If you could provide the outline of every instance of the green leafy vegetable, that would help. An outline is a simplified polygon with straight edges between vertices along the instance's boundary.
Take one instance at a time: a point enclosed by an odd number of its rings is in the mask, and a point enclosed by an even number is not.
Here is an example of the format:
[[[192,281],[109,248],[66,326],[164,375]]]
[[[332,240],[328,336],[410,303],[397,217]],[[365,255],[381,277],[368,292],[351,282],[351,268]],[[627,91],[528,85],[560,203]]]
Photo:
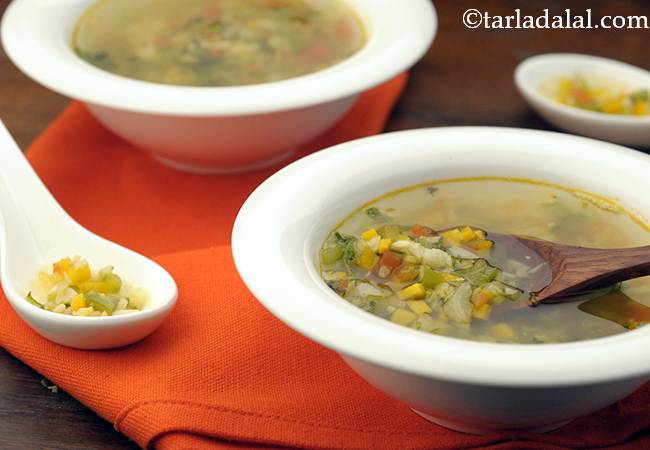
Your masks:
[[[42,309],[43,307],[43,305],[36,301],[32,295],[30,290],[30,292],[27,294],[26,298],[28,301],[28,302],[37,307]]]
[[[633,101],[637,101],[650,102],[650,91],[646,90],[640,90],[630,95],[630,97]]]
[[[385,223],[393,220],[395,219],[391,216],[381,211],[376,207],[370,207],[365,210],[365,213],[372,219],[378,222]]]
[[[430,186],[426,188],[429,193],[429,194],[434,195],[439,189],[438,187],[434,186]]]
[[[472,285],[477,286],[488,283],[495,279],[500,274],[500,269],[490,265],[485,259],[478,259],[473,265],[473,266],[467,269],[459,270],[456,273],[469,281]]]
[[[336,244],[329,247],[324,247],[321,251],[321,260],[323,264],[328,265],[332,264],[341,259],[343,255],[344,251],[344,246],[340,244]]]
[[[84,295],[89,305],[93,307],[97,311],[106,312],[109,316],[113,313],[117,306],[118,300],[112,296],[104,295],[99,294],[94,292],[91,292]]]
[[[94,52],[86,51],[82,49],[75,47],[75,51],[81,58],[94,65],[106,70],[110,70],[116,67],[112,60],[107,52]]]
[[[352,236],[345,235],[337,231],[334,235],[338,242],[342,244],[343,249],[342,254],[342,259],[349,272],[351,267],[351,266],[355,259],[356,255],[356,238]]]
[[[423,269],[422,277],[421,281],[424,286],[428,288],[433,288],[439,284],[445,281],[445,277],[442,273],[435,271],[425,266]]]

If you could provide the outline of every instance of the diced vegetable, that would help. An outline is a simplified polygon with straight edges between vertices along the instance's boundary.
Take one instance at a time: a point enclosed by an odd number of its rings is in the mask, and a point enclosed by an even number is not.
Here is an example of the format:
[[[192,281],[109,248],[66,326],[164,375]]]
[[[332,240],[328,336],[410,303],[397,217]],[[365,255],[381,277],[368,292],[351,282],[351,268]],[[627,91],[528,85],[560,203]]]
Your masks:
[[[85,298],[89,305],[93,307],[97,311],[105,312],[110,315],[114,312],[116,308],[118,303],[118,298],[111,296],[103,296],[97,293],[92,292],[85,294]]]
[[[376,207],[371,207],[364,210],[369,217],[377,222],[383,223],[387,222],[391,222],[394,218],[387,214]]]
[[[388,238],[383,238],[385,239],[380,239],[378,249],[378,253],[381,254],[385,253],[388,249],[389,250],[392,243],[392,239]]]
[[[402,255],[392,251],[386,249],[382,254],[376,267],[376,272],[377,276],[384,279],[390,277],[394,270],[399,267],[402,262]]]
[[[489,316],[492,310],[492,306],[488,304],[484,304],[480,306],[473,306],[472,312],[472,316],[475,318],[482,320],[486,320]]]
[[[492,301],[496,296],[492,291],[480,289],[477,289],[473,295],[471,300],[475,308],[480,308],[487,305],[490,305]]]
[[[71,307],[73,311],[77,311],[81,308],[85,308],[87,306],[86,299],[84,295],[85,294],[79,294],[73,298],[70,304]]]
[[[420,300],[413,300],[407,302],[409,309],[411,309],[414,313],[419,314],[426,314],[431,312],[432,310],[430,306],[424,301]]]
[[[93,273],[87,261],[76,257],[62,259],[53,264],[51,274],[45,271],[39,272],[33,284],[32,289],[26,296],[27,301],[43,309],[57,313],[80,316],[95,316],[131,313],[145,308],[147,301],[147,296],[144,291],[129,286],[125,286],[120,277],[114,273],[111,265]]]
[[[342,259],[348,270],[354,261],[356,257],[356,243],[357,239],[352,236],[344,235],[337,231],[334,235],[335,239],[341,244],[343,248]]]
[[[90,279],[91,275],[90,267],[86,261],[81,260],[71,265],[66,268],[65,273],[67,277],[73,285],[78,285]]]
[[[399,291],[398,295],[400,299],[404,300],[409,299],[423,299],[427,291],[421,283],[416,283],[403,289]]]
[[[492,281],[497,277],[500,272],[498,268],[492,266],[484,259],[478,259],[470,269],[460,270],[457,273],[475,286],[483,285]]]
[[[363,248],[360,254],[359,254],[357,263],[361,268],[369,270],[375,265],[377,258],[375,254],[370,247],[366,245]]]
[[[336,244],[331,246],[322,248],[320,254],[321,258],[321,262],[326,265],[330,265],[341,259],[343,255],[344,251],[344,246],[340,244]]]
[[[445,282],[446,280],[443,273],[435,271],[427,267],[423,267],[422,276],[421,281],[424,286],[428,288],[433,288],[439,284]]]
[[[34,298],[31,293],[32,292],[29,292],[26,297],[29,303],[40,308],[44,307],[43,306],[43,305],[34,299]]]
[[[392,313],[390,320],[395,323],[402,325],[408,325],[414,321],[418,316],[412,312],[405,309],[397,309]]]
[[[367,241],[369,241],[378,235],[378,234],[376,230],[377,229],[371,228],[362,233],[362,238]]]
[[[417,237],[422,237],[431,236],[434,234],[434,230],[428,227],[418,224],[416,224],[412,226],[410,230],[410,234]]]
[[[447,301],[443,304],[443,310],[450,319],[458,323],[470,323],[472,318],[472,306],[470,299],[472,293],[472,289],[469,283],[465,282],[458,287]]]
[[[449,268],[452,266],[452,257],[446,252],[442,250],[438,249],[426,249],[426,248],[422,250],[422,260],[425,265],[429,267],[434,269]]]
[[[583,76],[577,74],[572,77],[564,77],[559,79],[554,97],[558,102],[578,108],[607,114],[630,115],[648,115],[650,111],[650,95],[648,90],[625,92],[613,87],[616,83],[612,83],[612,87],[604,84],[598,85],[588,80]]]
[[[463,235],[459,229],[452,229],[441,233],[446,246],[450,247],[458,245],[462,242]]]
[[[418,266],[414,264],[404,264],[397,268],[392,278],[394,280],[402,283],[406,283],[417,279],[420,273],[420,270]]]

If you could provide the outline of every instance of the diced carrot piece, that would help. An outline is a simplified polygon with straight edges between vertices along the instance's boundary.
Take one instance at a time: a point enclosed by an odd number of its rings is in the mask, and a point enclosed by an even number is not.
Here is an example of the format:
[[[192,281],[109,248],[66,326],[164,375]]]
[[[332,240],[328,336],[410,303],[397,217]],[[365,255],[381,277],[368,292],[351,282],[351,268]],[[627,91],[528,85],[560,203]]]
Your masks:
[[[420,237],[432,236],[434,234],[434,230],[428,227],[418,224],[416,224],[411,227],[410,232],[412,235]]]
[[[375,274],[382,278],[388,278],[393,272],[402,262],[402,255],[398,253],[394,252],[390,250],[386,250],[380,258],[378,263],[375,267]]]

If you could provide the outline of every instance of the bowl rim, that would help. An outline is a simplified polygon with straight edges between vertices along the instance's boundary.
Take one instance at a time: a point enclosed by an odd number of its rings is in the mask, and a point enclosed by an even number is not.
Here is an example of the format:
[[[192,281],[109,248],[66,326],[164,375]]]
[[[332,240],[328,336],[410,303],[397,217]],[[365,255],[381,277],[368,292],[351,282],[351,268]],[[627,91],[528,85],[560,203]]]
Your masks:
[[[514,72],[514,78],[515,84],[524,98],[538,103],[558,114],[604,126],[638,126],[647,127],[650,123],[650,116],[633,116],[602,113],[582,109],[562,104],[542,94],[537,86],[533,85],[529,78],[530,73],[534,72],[545,66],[558,66],[565,67],[574,63],[590,64],[620,71],[636,72],[639,76],[648,78],[648,86],[650,90],[650,72],[636,66],[616,60],[594,55],[575,53],[547,53],[528,57],[518,64]],[[571,71],[571,67],[563,69],[567,74]]]
[[[648,376],[650,372],[650,362],[644,350],[650,342],[650,326],[629,332],[602,338],[569,343],[539,345],[486,343],[425,334],[373,316],[343,301],[334,293],[312,278],[307,282],[309,258],[305,243],[301,260],[283,255],[276,255],[259,262],[259,255],[265,253],[264,244],[280,224],[314,220],[307,217],[282,218],[281,200],[288,202],[309,196],[309,189],[296,182],[302,177],[313,179],[313,171],[351,161],[361,155],[376,154],[380,149],[405,139],[419,139],[438,142],[442,139],[474,139],[481,146],[511,137],[523,145],[559,144],[550,146],[548,150],[560,154],[570,145],[583,152],[614,158],[635,170],[640,166],[650,168],[650,156],[624,147],[588,138],[547,131],[499,127],[471,127],[463,126],[412,130],[384,134],[341,144],[300,159],[276,173],[259,186],[244,203],[235,221],[232,237],[232,251],[235,264],[244,283],[263,306],[287,325],[311,339],[339,353],[386,368],[425,377],[477,384],[510,387],[538,387],[571,386]],[[282,278],[282,288],[270,274],[260,273],[259,264],[274,263],[274,275]],[[292,235],[292,239],[308,241],[314,230],[314,223],[305,235]],[[305,304],[289,304],[286,298],[288,293],[305,300]],[[333,311],[334,297],[346,307],[335,306],[341,313],[335,317],[327,316]],[[276,216],[269,221],[264,205],[273,205]],[[264,220],[267,227],[265,233],[251,233]],[[443,153],[445,149],[435,148],[430,150]]]
[[[41,0],[15,0],[8,5],[0,25],[1,39],[7,55],[18,68],[40,84],[63,95],[99,106],[135,112],[179,116],[234,116],[265,113],[308,107],[355,95],[380,84],[408,69],[423,56],[430,46],[437,30],[437,14],[430,0],[409,0],[398,3],[384,0],[382,5],[363,5],[369,0],[346,0],[351,8],[357,12],[366,25],[368,40],[358,52],[342,62],[313,73],[280,81],[251,85],[227,87],[204,87],[169,85],[136,80],[111,73],[93,66],[74,54],[67,38],[78,17],[95,0],[71,0],[45,3]],[[373,26],[383,21],[395,26]],[[42,14],[33,14],[39,8]],[[42,16],[51,16],[49,21]]]

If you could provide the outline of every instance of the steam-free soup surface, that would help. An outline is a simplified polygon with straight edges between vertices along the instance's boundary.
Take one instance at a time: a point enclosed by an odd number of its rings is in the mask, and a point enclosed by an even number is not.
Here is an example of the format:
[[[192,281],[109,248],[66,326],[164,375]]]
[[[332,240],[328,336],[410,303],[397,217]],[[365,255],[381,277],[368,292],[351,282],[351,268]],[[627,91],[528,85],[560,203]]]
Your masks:
[[[320,252],[321,276],[331,288],[352,304],[373,314],[405,326],[429,333],[482,341],[513,343],[555,343],[595,338],[621,333],[645,324],[650,303],[650,278],[641,278],[566,303],[529,307],[528,301],[530,293],[543,287],[550,279],[548,266],[523,246],[518,247],[506,238],[491,239],[489,232],[524,235],[561,243],[590,247],[611,248],[638,246],[650,243],[650,234],[647,227],[616,204],[590,194],[533,182],[490,178],[460,180],[422,185],[386,195],[354,212],[328,236]],[[625,316],[628,312],[640,309],[642,318]]]
[[[79,56],[97,67],[127,77],[159,83],[200,86],[229,86],[262,83],[290,78],[321,70],[342,61],[357,52],[365,43],[365,34],[360,20],[342,0],[101,0],[86,11],[77,24],[73,37],[73,48]]]

